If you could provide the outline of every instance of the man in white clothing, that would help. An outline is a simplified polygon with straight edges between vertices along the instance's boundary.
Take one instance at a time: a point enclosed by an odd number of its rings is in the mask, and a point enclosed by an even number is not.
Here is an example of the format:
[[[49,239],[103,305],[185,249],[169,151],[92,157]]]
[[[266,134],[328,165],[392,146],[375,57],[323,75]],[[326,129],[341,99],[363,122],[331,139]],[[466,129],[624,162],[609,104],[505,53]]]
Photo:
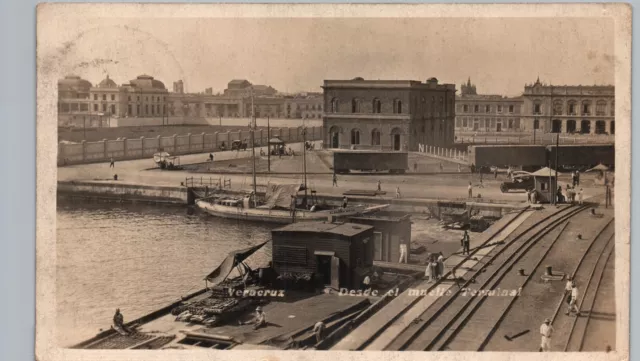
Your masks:
[[[577,305],[577,299],[579,294],[578,289],[575,283],[576,282],[572,282],[570,298],[569,305],[567,312],[564,314],[568,315],[572,312],[575,312],[577,316],[580,316],[580,311]]]
[[[551,339],[554,329],[551,325],[551,320],[547,318],[541,326],[540,329],[541,339],[541,343],[539,351],[542,352],[551,352]]]
[[[583,203],[583,190],[581,187],[578,193],[578,202],[581,206]]]
[[[407,263],[407,246],[404,242],[404,240],[401,240],[400,247],[400,258],[399,263]]]

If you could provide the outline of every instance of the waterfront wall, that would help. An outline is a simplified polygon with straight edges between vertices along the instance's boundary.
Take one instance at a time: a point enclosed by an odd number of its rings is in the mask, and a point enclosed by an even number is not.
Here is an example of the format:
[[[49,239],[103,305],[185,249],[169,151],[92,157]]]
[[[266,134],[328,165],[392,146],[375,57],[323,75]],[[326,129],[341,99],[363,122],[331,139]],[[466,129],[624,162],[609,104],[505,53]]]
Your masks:
[[[233,140],[250,140],[250,131],[247,129],[223,132],[177,135],[165,137],[160,136],[153,138],[125,138],[114,140],[105,140],[94,142],[69,143],[61,142],[58,147],[58,165],[67,165],[109,161],[111,157],[117,160],[151,158],[154,153],[163,151],[175,155],[180,155],[211,152],[219,151],[223,142],[229,150]],[[287,143],[303,141],[302,127],[291,127],[287,128],[271,128],[270,133],[271,138],[278,137]],[[322,139],[322,127],[308,127],[306,137],[310,141]],[[260,129],[255,132],[256,145],[261,146],[267,144],[267,129]]]
[[[225,117],[189,117],[185,116],[155,117],[128,117],[124,118],[84,114],[62,114],[58,116],[58,122],[59,126],[78,128],[103,127],[138,127],[143,126],[182,125],[239,126],[243,127],[247,126],[249,122],[249,118]],[[266,127],[268,122],[271,127],[296,127],[301,126],[314,127],[318,127],[322,126],[322,119],[280,118],[256,118],[256,123],[258,127]]]
[[[188,204],[190,199],[189,191],[187,187],[181,186],[152,186],[120,183],[116,181],[59,181],[57,184],[57,191],[59,195],[76,196],[76,197],[131,201],[141,201],[184,204]]]

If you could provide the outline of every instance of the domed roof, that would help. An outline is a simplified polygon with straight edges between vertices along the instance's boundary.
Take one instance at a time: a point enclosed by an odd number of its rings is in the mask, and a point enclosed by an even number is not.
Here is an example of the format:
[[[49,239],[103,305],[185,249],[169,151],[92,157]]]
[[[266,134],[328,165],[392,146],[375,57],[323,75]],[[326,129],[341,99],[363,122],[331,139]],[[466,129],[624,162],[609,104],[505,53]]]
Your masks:
[[[76,75],[68,75],[63,79],[58,80],[58,86],[59,90],[73,90],[71,89],[87,91],[93,86],[90,82]]]
[[[107,75],[105,79],[100,82],[98,86],[100,88],[116,88],[117,86],[117,84],[111,79],[110,79],[108,75]]]
[[[146,75],[140,75],[135,79],[130,81],[131,85],[141,88],[152,88],[166,90],[166,88],[164,84],[160,81],[159,80],[155,80],[152,76]]]
[[[427,82],[428,83],[438,83],[438,79],[434,77],[432,77],[428,79]]]

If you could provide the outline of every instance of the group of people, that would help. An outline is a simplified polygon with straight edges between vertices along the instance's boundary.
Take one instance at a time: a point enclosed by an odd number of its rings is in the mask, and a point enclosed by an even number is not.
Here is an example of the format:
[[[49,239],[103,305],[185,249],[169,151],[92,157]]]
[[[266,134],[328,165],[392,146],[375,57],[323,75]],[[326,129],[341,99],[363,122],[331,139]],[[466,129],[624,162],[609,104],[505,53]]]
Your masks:
[[[567,202],[572,204],[576,202],[576,195],[578,204],[583,205],[583,189],[581,188],[576,191],[577,185],[573,184],[575,185],[572,186],[568,184],[566,186],[566,197],[563,195],[561,186],[558,186],[557,197],[559,203]]]
[[[425,270],[425,279],[429,282],[436,281],[442,278],[444,274],[444,261],[445,259],[441,251],[440,253],[435,253],[430,255],[427,261],[427,266]]]
[[[574,313],[578,318],[580,315],[580,311],[577,304],[579,293],[578,288],[575,281],[569,278],[565,286],[564,292],[564,296],[568,305],[568,308],[564,315],[570,315]],[[551,341],[554,331],[551,320],[552,319],[546,318],[540,328],[541,340],[539,351],[542,352],[551,352]]]

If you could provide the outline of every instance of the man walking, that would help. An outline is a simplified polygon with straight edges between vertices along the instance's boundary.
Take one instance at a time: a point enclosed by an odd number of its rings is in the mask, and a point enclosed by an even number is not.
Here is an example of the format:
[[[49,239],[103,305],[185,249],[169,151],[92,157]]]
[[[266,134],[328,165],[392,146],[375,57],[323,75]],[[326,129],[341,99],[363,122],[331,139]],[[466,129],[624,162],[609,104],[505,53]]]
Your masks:
[[[113,158],[111,156],[110,161],[110,168],[114,168],[115,167],[115,163]]]
[[[381,191],[381,182],[379,179],[377,182],[377,191]]]
[[[548,317],[541,326],[540,329],[541,339],[541,343],[539,351],[542,352],[551,352],[551,339],[554,329],[551,325],[551,321]]]
[[[337,176],[334,172],[333,177],[333,187],[338,187],[337,178]]]
[[[400,247],[400,256],[399,263],[408,263],[407,260],[407,246],[404,242],[404,240],[401,240]]]
[[[462,246],[463,250],[463,255],[469,255],[470,251],[469,253],[470,238],[466,229],[464,232],[464,233],[463,237],[461,241]]]
[[[473,183],[469,182],[468,189],[468,198],[472,198],[472,184]]]
[[[577,305],[577,299],[579,294],[577,286],[573,281],[571,287],[571,292],[569,297],[569,304],[567,312],[564,314],[568,315],[573,312],[575,312],[576,316],[580,316],[580,311]]]

